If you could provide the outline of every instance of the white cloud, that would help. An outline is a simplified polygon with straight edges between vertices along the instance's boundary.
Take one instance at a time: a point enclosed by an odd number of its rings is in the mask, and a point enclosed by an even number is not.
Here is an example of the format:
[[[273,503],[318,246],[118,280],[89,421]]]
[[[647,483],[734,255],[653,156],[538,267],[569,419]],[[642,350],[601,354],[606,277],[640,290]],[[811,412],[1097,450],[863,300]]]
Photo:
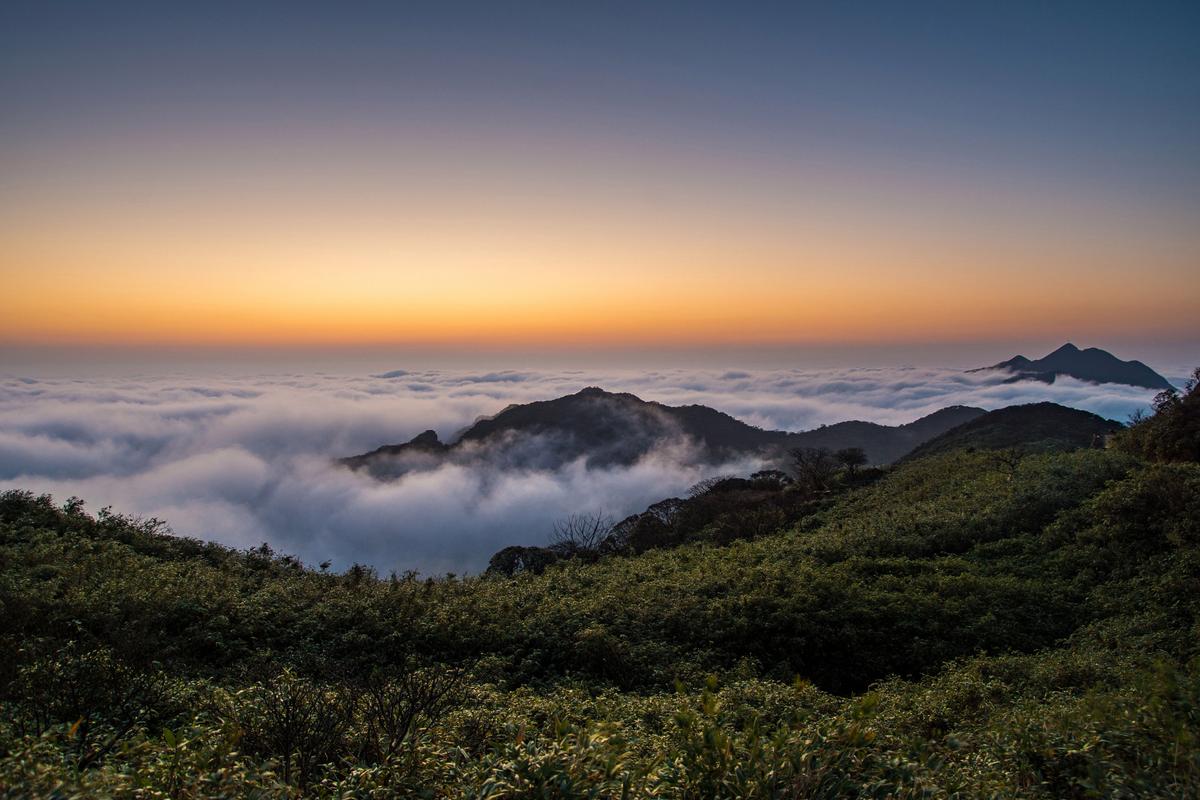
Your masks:
[[[372,376],[320,374],[253,377],[166,377],[131,379],[0,378],[0,487],[52,492],[60,501],[77,494],[94,509],[110,504],[119,511],[163,518],[179,533],[247,548],[264,541],[313,563],[329,558],[340,568],[358,560],[384,570],[476,571],[500,546],[546,542],[553,520],[579,510],[602,510],[619,517],[680,492],[713,470],[696,468],[684,452],[664,449],[628,468],[588,469],[579,461],[552,472],[488,470],[456,463],[384,484],[334,466],[333,459],[405,440],[430,427],[447,439],[480,416],[494,414],[509,404],[552,398],[593,385],[675,405],[703,403],[762,427],[802,430],[851,418],[898,425],[953,403],[991,408],[1047,399],[1121,420],[1149,401],[1153,393],[1131,387],[1097,386],[1062,378],[1054,384],[1003,384],[1003,375],[930,368],[607,372],[509,370],[484,373],[398,369]],[[738,464],[719,471],[749,471],[753,464]]]

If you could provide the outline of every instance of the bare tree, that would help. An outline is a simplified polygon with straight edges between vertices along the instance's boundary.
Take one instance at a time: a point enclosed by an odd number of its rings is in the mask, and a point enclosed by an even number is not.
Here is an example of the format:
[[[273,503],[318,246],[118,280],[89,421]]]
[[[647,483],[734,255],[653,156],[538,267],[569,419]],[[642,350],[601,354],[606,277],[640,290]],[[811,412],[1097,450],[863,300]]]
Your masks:
[[[564,557],[595,558],[599,553],[602,542],[613,527],[613,520],[607,515],[600,512],[573,514],[555,523],[552,538],[552,548]]]
[[[353,721],[358,702],[356,692],[345,686],[334,688],[311,681],[286,669],[268,681],[253,685],[237,693],[225,713],[235,721],[243,734],[243,745],[248,752],[279,758],[284,782],[304,787],[315,778],[320,765],[333,761],[344,751],[346,733]]]
[[[829,448],[815,448],[803,447],[790,450],[791,460],[797,483],[810,491],[821,492],[829,490],[832,480],[838,469],[838,462]]]
[[[363,714],[367,729],[366,746],[368,758],[380,761],[386,761],[396,755],[416,733],[436,723],[447,712],[462,702],[466,670],[458,667],[438,666],[422,669],[408,668],[395,677],[376,672],[368,678],[363,689]]]

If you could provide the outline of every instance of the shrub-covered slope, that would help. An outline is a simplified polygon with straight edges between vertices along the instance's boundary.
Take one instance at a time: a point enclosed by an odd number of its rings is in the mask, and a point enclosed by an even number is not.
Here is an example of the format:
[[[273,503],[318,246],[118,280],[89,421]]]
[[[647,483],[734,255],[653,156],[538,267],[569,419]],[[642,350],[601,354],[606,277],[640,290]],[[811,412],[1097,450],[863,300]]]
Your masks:
[[[1152,464],[1110,449],[999,459],[987,452],[949,452],[906,464],[871,485],[850,491],[781,533],[721,546],[701,542],[635,556],[565,561],[538,574],[457,579],[380,578],[364,567],[329,575],[263,549],[241,552],[164,535],[153,524],[100,514],[15,492],[0,497],[0,677],[4,707],[0,722],[0,787],[17,796],[199,797],[203,796],[674,797],[984,797],[1195,796],[1200,790],[1200,625],[1200,464]]]

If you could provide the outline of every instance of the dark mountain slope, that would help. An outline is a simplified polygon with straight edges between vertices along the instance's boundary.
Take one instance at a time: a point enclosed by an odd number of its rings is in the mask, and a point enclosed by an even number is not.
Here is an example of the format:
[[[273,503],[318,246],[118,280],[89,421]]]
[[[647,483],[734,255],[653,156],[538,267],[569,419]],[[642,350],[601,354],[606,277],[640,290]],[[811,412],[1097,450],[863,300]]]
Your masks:
[[[1056,451],[1103,446],[1106,436],[1124,427],[1121,423],[1087,412],[1047,402],[1006,407],[971,420],[919,445],[904,457],[905,461],[961,449],[1000,449],[1017,447],[1034,451]]]
[[[436,431],[427,430],[406,443],[385,445],[363,454],[342,459],[340,463],[353,469],[370,468],[377,465],[381,466],[388,463],[404,461],[412,469],[420,468],[422,462],[429,467],[437,466],[450,448],[439,440]]]
[[[610,393],[596,387],[588,387],[577,393],[551,400],[511,406],[495,416],[478,421],[460,435],[457,445],[480,443],[516,436],[539,436],[559,440],[564,449],[588,456],[590,461],[631,463],[644,453],[646,444],[666,441],[682,435],[691,438],[701,447],[707,460],[723,460],[778,444],[781,432],[762,430],[708,407],[697,405],[676,407],[645,401],[629,393]]]
[[[1002,369],[1014,373],[1010,381],[1031,380],[1052,383],[1059,376],[1068,376],[1095,383],[1117,383],[1159,390],[1174,388],[1167,380],[1140,361],[1122,361],[1106,351],[1096,348],[1089,348],[1081,350],[1070,342],[1041,359],[1031,360],[1021,355],[995,365],[978,369],[971,372],[993,369]]]
[[[850,447],[862,447],[867,453],[870,464],[887,464],[896,461],[924,442],[985,413],[982,409],[964,406],[952,406],[939,410],[912,422],[895,427],[860,421],[848,421],[804,432],[788,434],[786,447],[822,447],[834,450]]]
[[[592,386],[562,398],[510,406],[493,417],[479,420],[446,445],[430,430],[406,444],[388,445],[368,453],[343,459],[341,463],[354,469],[365,469],[379,479],[393,478],[412,470],[427,468],[443,461],[484,459],[498,466],[532,469],[552,469],[582,457],[591,466],[629,465],[659,447],[689,442],[695,449],[687,456],[697,462],[715,464],[746,456],[768,457],[793,447],[864,448],[871,463],[891,463],[924,441],[985,412],[960,406],[941,410],[909,424],[894,427],[859,421],[844,422],[801,433],[764,430],[702,405],[676,407],[645,401],[629,393],[611,393]]]

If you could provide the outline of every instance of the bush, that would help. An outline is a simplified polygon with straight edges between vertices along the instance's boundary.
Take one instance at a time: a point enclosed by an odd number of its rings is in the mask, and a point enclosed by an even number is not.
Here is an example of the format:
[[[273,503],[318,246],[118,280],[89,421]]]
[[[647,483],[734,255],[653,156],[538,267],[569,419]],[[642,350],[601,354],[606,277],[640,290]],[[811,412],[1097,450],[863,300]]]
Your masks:
[[[1200,366],[1187,382],[1182,393],[1171,390],[1162,392],[1154,399],[1152,416],[1136,415],[1129,427],[1114,437],[1114,446],[1150,460],[1167,462],[1200,461]]]

